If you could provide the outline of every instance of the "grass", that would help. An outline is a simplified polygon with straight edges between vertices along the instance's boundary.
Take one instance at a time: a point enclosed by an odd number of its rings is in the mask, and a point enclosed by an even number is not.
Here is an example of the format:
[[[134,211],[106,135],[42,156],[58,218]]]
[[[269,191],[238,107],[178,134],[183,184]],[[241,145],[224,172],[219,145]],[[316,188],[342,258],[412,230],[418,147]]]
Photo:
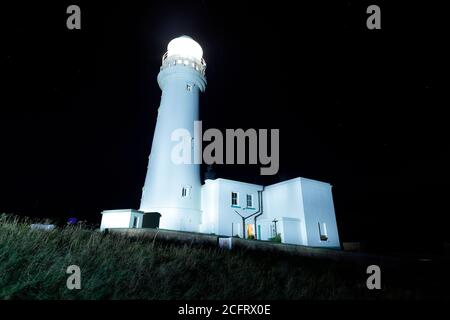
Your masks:
[[[157,241],[147,238],[132,238],[114,234],[106,234],[79,227],[68,227],[47,231],[31,230],[28,222],[2,215],[0,219],[0,299],[234,299],[332,299],[413,298],[419,295],[411,288],[387,287],[380,292],[369,291],[365,285],[366,278],[365,269],[329,262],[289,256],[245,251],[225,251],[214,248]],[[76,264],[81,268],[81,290],[67,290],[67,266]]]

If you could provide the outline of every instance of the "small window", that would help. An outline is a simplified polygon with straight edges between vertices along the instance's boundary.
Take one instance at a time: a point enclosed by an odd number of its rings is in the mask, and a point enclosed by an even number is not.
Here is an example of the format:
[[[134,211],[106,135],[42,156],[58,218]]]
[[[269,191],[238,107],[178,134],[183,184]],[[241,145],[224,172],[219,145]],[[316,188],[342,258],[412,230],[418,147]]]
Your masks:
[[[239,193],[233,192],[231,194],[231,205],[234,206],[238,206],[238,194]]]
[[[182,198],[188,198],[190,197],[191,187],[189,186],[183,186],[182,189],[181,194]]]
[[[187,92],[188,91],[192,91],[192,86],[193,88],[192,84],[187,84],[186,87]]]
[[[246,200],[247,208],[253,208],[253,195],[249,194],[246,195]]]
[[[319,221],[318,225],[320,238],[321,241],[327,241],[328,239],[326,224],[327,223],[322,223],[322,225]]]

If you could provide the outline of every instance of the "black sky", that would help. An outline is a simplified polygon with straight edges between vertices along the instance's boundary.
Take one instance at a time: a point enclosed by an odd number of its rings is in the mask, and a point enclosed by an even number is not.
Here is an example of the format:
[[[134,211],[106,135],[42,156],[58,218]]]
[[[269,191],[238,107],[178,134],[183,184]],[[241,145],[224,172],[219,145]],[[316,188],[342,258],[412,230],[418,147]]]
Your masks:
[[[1,6],[1,71],[2,83],[0,115],[0,211],[32,216],[81,216],[99,222],[101,209],[138,208],[148,160],[160,93],[156,78],[168,41],[182,34],[190,35],[202,45],[207,63],[208,87],[201,101],[201,116],[204,128],[279,128],[281,141],[279,175],[259,177],[259,166],[216,166],[218,177],[265,184],[300,176],[332,183],[341,240],[363,240],[389,248],[407,245],[411,249],[427,248],[441,242],[448,233],[448,181],[447,94],[448,37],[442,8],[431,4],[393,3],[356,1],[314,1],[310,3],[225,1],[152,2],[56,1],[52,3],[20,2]],[[366,7],[374,3],[380,5],[382,12],[382,30],[366,29]],[[82,30],[66,29],[66,7],[78,3],[82,12]]]

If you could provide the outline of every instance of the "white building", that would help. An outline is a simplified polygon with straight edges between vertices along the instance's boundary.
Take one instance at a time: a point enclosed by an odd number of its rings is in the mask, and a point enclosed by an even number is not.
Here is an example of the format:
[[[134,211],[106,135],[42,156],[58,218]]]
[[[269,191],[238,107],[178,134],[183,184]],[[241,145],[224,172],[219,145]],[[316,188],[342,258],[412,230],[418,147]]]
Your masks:
[[[253,184],[219,178],[214,180],[206,180],[201,192],[202,202],[202,223],[199,227],[199,231],[203,233],[213,233],[217,235],[247,237],[252,236],[260,240],[268,240],[276,235],[280,234],[282,242],[285,243],[314,246],[340,247],[339,239],[330,184],[303,178],[295,178],[265,187]]]
[[[296,178],[268,186],[264,186],[224,179],[208,179],[201,185],[199,164],[178,164],[173,161],[172,155],[174,143],[172,135],[175,130],[183,128],[187,142],[194,147],[194,121],[198,120],[199,108],[199,94],[206,89],[205,71],[206,67],[201,46],[189,37],[184,36],[174,39],[169,43],[167,52],[163,57],[161,69],[158,76],[158,81],[162,94],[145,183],[142,195],[140,209],[108,210],[102,212],[101,229],[114,228],[142,228],[147,213],[161,213],[159,227],[165,229],[250,238],[268,240],[278,235],[283,243],[325,247],[340,247],[339,239],[330,184],[303,178]]]

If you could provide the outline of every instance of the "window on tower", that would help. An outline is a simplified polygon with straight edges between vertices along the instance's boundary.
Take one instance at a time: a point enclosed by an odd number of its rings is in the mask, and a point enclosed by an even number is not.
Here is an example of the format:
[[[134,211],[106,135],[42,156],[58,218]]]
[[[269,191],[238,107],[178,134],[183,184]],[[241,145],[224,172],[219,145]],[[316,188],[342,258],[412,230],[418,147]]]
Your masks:
[[[191,188],[191,186],[183,186],[182,189],[181,194],[182,198],[190,198]]]

